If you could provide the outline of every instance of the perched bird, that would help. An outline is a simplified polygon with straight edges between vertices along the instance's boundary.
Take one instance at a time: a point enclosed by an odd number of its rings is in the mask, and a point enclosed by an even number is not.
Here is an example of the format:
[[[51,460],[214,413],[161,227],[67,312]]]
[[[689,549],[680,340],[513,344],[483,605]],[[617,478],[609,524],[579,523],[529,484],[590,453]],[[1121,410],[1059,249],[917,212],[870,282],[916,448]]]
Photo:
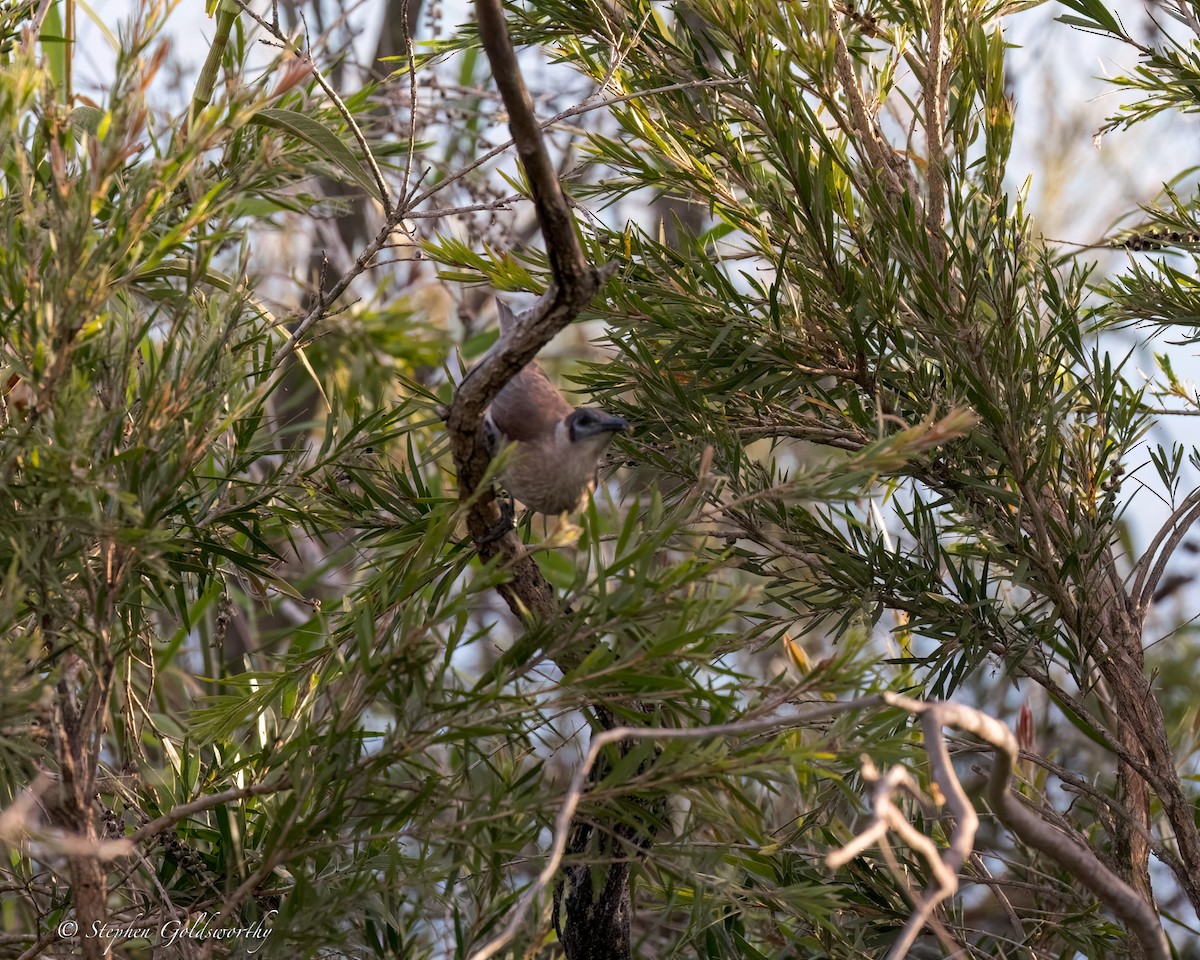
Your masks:
[[[517,445],[500,477],[510,495],[534,511],[553,516],[579,509],[595,486],[599,460],[616,433],[631,430],[628,421],[595,408],[573,408],[536,362],[531,362],[506,384],[484,413],[484,430],[490,456],[494,457],[512,441]],[[498,301],[501,335],[514,327],[515,318],[508,306]]]

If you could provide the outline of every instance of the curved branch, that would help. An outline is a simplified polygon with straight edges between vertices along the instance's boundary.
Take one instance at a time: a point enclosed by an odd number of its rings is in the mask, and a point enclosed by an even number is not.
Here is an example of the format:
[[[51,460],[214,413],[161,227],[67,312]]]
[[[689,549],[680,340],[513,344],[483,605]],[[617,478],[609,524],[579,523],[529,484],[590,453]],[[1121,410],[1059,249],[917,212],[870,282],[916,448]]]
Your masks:
[[[498,393],[556,334],[576,318],[616,267],[593,269],[588,265],[575,230],[575,222],[543,142],[541,131],[510,40],[500,0],[477,0],[476,5],[481,39],[509,117],[509,125],[530,188],[552,272],[552,283],[538,304],[517,323],[459,386],[446,419],[456,466],[460,500],[468,505],[468,528],[484,563],[501,553],[512,563],[513,581],[500,589],[512,612],[523,618],[532,613],[544,620],[556,614],[552,590],[513,532],[497,540],[491,534],[500,518],[490,491],[477,491],[491,461],[482,436],[482,413]]]
[[[221,793],[204,796],[172,808],[169,812],[145,823],[124,839],[131,843],[136,843],[154,836],[195,813],[240,800],[291,789],[290,779],[285,778],[275,782],[254,784],[244,788],[234,788]]]
[[[1080,841],[1049,824],[1025,807],[1011,790],[1011,779],[1018,752],[1016,740],[1008,726],[980,711],[957,704],[944,702],[926,703],[892,693],[885,693],[881,696],[887,704],[921,715],[935,780],[949,798],[953,789],[961,790],[939,733],[941,726],[952,726],[973,734],[994,747],[996,759],[988,782],[989,800],[998,817],[1025,843],[1055,860],[1086,886],[1122,921],[1141,945],[1148,960],[1167,960],[1172,955],[1155,909],[1103,864],[1092,851]]]

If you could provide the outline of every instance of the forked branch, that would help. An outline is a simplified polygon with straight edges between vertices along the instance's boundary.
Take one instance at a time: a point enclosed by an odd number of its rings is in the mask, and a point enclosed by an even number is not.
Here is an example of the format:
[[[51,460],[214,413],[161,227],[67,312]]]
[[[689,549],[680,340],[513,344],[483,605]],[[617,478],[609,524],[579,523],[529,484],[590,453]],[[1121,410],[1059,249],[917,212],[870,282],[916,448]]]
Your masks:
[[[904,957],[938,905],[958,889],[958,872],[972,851],[977,819],[954,770],[940,728],[950,726],[975,735],[994,748],[995,760],[988,781],[988,798],[995,814],[1021,841],[1055,860],[1086,886],[1123,922],[1150,960],[1168,960],[1171,951],[1154,908],[1106,867],[1085,844],[1042,819],[1023,804],[1011,789],[1012,772],[1018,756],[1018,744],[1008,726],[978,710],[947,702],[923,702],[891,693],[882,694],[884,702],[920,716],[933,780],[942,792],[957,821],[949,846],[940,856],[931,853],[928,838],[918,833],[887,797],[876,796],[874,821],[854,840],[828,858],[832,865],[844,863],[893,829],[928,861],[934,881],[924,894],[888,956],[894,958]],[[889,794],[911,782],[907,775],[894,775],[890,772],[877,779]]]

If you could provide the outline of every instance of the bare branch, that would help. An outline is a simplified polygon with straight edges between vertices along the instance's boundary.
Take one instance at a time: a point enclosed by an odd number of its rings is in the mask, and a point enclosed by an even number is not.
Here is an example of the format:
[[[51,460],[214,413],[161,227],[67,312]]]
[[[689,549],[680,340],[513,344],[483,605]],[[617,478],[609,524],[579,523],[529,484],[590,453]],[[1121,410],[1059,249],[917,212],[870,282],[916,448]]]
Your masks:
[[[888,960],[897,960],[906,956],[939,904],[959,890],[958,873],[971,853],[978,824],[978,817],[959,783],[936,722],[936,713],[929,711],[922,716],[926,745],[933,771],[933,779],[941,788],[958,823],[951,835],[950,845],[943,854],[928,836],[918,831],[891,800],[897,790],[904,789],[916,796],[920,795],[918,786],[904,768],[894,767],[881,776],[868,756],[864,759],[863,777],[876,783],[873,803],[875,817],[871,825],[853,840],[826,856],[827,865],[835,868],[845,864],[876,843],[884,844],[888,830],[894,830],[909,847],[919,853],[928,865],[934,881],[916,903],[912,913],[888,954]]]
[[[969,859],[972,866],[983,878],[982,882],[986,883],[1007,917],[1016,937],[1018,942],[1024,942],[1027,938],[1023,925],[1012,903],[1003,888],[1004,884],[995,880],[982,858],[977,853],[972,852]]]
[[[542,131],[564,120],[610,106],[634,100],[682,90],[727,86],[744,82],[739,78],[725,78],[681,82],[612,97],[592,96],[581,103],[539,122]],[[460,169],[442,179],[406,204],[409,208],[414,208],[489,161],[504,153],[515,144],[515,140],[510,139],[488,151]]]
[[[509,127],[531,191],[552,272],[557,283],[566,290],[577,287],[583,290],[594,280],[575,232],[574,219],[562,191],[557,172],[549,158],[509,34],[500,0],[477,0],[476,7],[481,41],[490,62],[495,81],[509,115]]]
[[[384,210],[385,219],[391,222],[395,214],[395,209],[391,200],[389,190],[363,132],[347,107],[331,84],[325,79],[309,52],[306,56],[311,67],[313,77],[322,90],[329,98],[350,129],[362,152],[363,157],[380,193],[380,197]]]
[[[989,799],[994,811],[1020,840],[1057,861],[1093,892],[1128,928],[1151,960],[1167,960],[1171,953],[1155,909],[1104,865],[1088,847],[1027,809],[1011,790],[1011,779],[1018,752],[1016,740],[1008,726],[980,711],[957,704],[944,702],[923,702],[889,692],[880,696],[887,704],[921,715],[933,776],[962,822],[965,795],[950,763],[940,731],[942,726],[952,726],[977,736],[995,748],[995,758],[988,784]],[[961,864],[971,849],[963,850],[958,834],[967,832],[959,829],[943,861]],[[933,910],[926,902],[926,913]],[[933,891],[925,894],[928,902]]]
[[[514,579],[500,589],[512,612],[523,617],[531,612],[544,619],[555,615],[552,589],[512,532],[498,541],[490,535],[499,519],[491,491],[476,492],[490,461],[482,435],[482,414],[494,397],[556,334],[576,318],[615,268],[595,269],[589,267],[575,231],[574,219],[542,140],[541,127],[534,114],[508,34],[500,0],[476,0],[481,38],[508,113],[510,127],[530,188],[551,267],[552,283],[535,308],[475,367],[456,392],[447,420],[457,472],[460,498],[468,507],[468,527],[485,562],[503,551],[512,564]]]
[[[945,108],[949,77],[944,62],[944,20],[946,0],[930,0],[929,50],[925,73],[923,94],[927,148],[927,170],[928,200],[926,224],[935,266],[943,268],[946,258],[946,240],[942,229],[945,205]]]
[[[851,122],[866,151],[868,159],[880,176],[889,199],[897,205],[901,204],[904,194],[908,194],[912,203],[919,208],[921,203],[912,172],[905,161],[899,157],[883,135],[874,110],[868,105],[854,68],[852,60],[840,28],[836,23],[833,27],[834,43],[834,59],[836,75],[849,105]]]
[[[131,843],[138,843],[158,834],[184,819],[196,813],[231,802],[291,789],[291,783],[286,778],[276,782],[254,784],[248,787],[231,789],[220,793],[201,797],[189,802],[175,807],[167,813],[144,824],[124,839]]]
[[[39,38],[44,22],[52,5],[52,0],[40,0],[32,21],[24,28],[26,32],[21,42],[20,49],[22,53],[26,53]]]
[[[264,387],[263,394],[268,396],[284,376],[282,366],[299,347],[310,330],[325,317],[329,309],[356,278],[372,266],[375,255],[387,247],[398,225],[405,219],[426,219],[429,215],[415,212],[415,208],[480,166],[507,151],[517,142],[513,139],[501,144],[410,200],[403,200],[385,220],[378,232],[364,247],[354,264],[327,290],[318,293],[311,308],[297,324],[271,362],[275,372]],[[597,98],[563,111],[539,123],[540,129],[545,129],[565,119],[631,100],[679,90],[724,86],[740,82],[737,78],[678,83],[608,98]],[[470,208],[445,212],[467,212]],[[599,273],[606,277],[609,271],[602,269]],[[413,259],[420,259],[419,252]]]
[[[1111,816],[1120,818],[1133,830],[1141,834],[1158,860],[1163,863],[1175,873],[1182,887],[1187,887],[1186,871],[1177,854],[1145,828],[1123,804],[1065,768],[1036,753],[1021,751],[1019,757],[1046,770],[1060,780],[1064,791],[1085,796],[1108,811]]]
[[[268,21],[251,9],[245,0],[234,0],[239,9],[248,15],[273,37],[280,49],[288,51],[305,60],[314,80],[330,100],[349,128],[363,154],[363,158],[376,184],[384,210],[385,219],[391,221],[395,213],[389,190],[363,132],[339,94],[323,75],[317,66],[310,49],[304,50],[282,32],[277,21]]]

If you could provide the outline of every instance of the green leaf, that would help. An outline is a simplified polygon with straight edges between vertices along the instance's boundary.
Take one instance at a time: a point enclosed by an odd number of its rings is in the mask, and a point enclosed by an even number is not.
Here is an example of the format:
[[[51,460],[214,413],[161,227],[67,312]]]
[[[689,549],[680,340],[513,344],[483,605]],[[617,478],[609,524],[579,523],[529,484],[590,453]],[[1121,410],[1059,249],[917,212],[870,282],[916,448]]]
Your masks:
[[[382,203],[385,199],[376,180],[367,167],[337,136],[322,123],[301,112],[276,108],[265,108],[254,114],[249,122],[288,133],[309,144],[322,156],[345,173],[372,197]]]

